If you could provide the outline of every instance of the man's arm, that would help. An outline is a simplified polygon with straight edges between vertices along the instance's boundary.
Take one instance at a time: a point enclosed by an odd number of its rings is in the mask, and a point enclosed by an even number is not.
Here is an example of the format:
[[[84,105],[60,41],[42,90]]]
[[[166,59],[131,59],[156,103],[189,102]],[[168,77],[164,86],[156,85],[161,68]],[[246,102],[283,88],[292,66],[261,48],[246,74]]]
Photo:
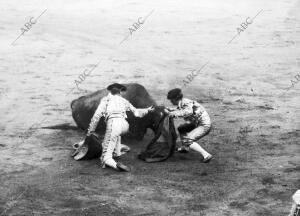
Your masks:
[[[101,118],[104,114],[107,101],[102,99],[100,102],[100,103],[93,116],[89,125],[87,135],[90,135],[92,131],[93,133],[97,127],[98,124]]]
[[[134,116],[142,118],[140,117],[142,117],[146,115],[146,113],[147,115],[149,111],[150,111],[154,109],[152,107],[141,109],[143,108],[135,108],[128,100],[127,103],[127,110],[132,111],[134,115]]]
[[[179,108],[170,107],[166,107],[166,108],[169,112],[174,111],[175,111]]]
[[[174,117],[185,117],[190,115],[193,114],[193,109],[191,104],[185,104],[183,107],[183,108],[173,111],[171,111],[169,112],[169,116]]]

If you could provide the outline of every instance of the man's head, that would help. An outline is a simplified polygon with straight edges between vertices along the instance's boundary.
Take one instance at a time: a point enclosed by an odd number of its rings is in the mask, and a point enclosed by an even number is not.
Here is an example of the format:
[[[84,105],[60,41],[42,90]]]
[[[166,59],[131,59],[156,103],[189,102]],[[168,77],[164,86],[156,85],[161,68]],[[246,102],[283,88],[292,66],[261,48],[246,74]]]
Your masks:
[[[109,90],[112,95],[121,94],[121,92],[126,91],[127,89],[125,86],[118,83],[116,83],[109,85],[107,88],[108,92]]]
[[[181,89],[177,88],[173,89],[168,92],[167,99],[169,99],[173,105],[178,105],[179,101],[182,100],[183,96]]]

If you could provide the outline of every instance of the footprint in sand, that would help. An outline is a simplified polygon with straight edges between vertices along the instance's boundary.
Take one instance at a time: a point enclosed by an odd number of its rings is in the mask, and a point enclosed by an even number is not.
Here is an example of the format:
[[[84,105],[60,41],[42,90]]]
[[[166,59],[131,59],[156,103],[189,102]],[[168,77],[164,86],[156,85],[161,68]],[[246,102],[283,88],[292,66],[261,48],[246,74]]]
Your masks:
[[[45,157],[47,158],[42,158],[43,161],[52,161],[54,159],[51,157]]]
[[[274,108],[267,104],[263,105],[255,106],[257,108],[263,110],[274,110]]]

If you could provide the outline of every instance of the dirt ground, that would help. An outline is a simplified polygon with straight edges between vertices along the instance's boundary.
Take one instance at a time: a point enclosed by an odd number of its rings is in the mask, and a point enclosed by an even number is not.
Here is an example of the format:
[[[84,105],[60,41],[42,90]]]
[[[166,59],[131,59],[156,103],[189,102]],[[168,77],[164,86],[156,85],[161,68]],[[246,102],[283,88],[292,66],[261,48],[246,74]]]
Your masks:
[[[277,216],[288,215],[292,203],[291,196],[300,186],[299,176],[300,170],[299,148],[300,136],[299,92],[300,84],[295,78],[300,72],[300,1],[292,0],[277,1],[261,0],[213,0],[207,1],[189,0],[142,1],[50,0],[6,1],[0,0],[0,144],[0,215],[142,215],[265,216]],[[71,158],[72,144],[84,136],[83,132],[72,130],[47,130],[39,127],[65,123],[74,125],[70,110],[70,101],[86,93],[100,89],[113,82],[136,82],[144,85],[159,104],[169,105],[165,98],[168,90],[181,84],[183,79],[194,70],[201,68],[208,60],[209,62],[183,90],[186,96],[198,100],[207,108],[213,123],[213,131],[199,142],[215,157],[209,164],[204,164],[196,153],[182,154],[176,153],[170,160],[161,163],[147,164],[137,159],[137,155],[153,135],[149,132],[143,141],[125,141],[133,150],[121,160],[133,168],[131,173],[119,173],[109,169],[101,169],[97,159],[88,161],[75,161]],[[80,85],[81,91],[75,90],[68,94],[75,86],[75,81],[84,70],[92,68],[101,61]],[[36,18],[44,11],[36,23],[13,44],[12,43],[21,33],[21,29],[32,17]],[[140,17],[144,18],[150,15],[139,28],[129,36],[129,29]],[[237,30],[246,18],[256,18],[237,36]],[[228,43],[235,36],[234,41]]]

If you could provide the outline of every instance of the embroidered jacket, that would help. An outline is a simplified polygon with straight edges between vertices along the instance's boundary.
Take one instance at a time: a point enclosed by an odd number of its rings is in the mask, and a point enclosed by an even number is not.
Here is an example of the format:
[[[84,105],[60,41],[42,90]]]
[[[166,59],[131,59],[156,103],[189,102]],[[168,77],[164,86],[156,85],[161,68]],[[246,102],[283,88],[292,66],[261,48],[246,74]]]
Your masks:
[[[203,106],[199,103],[196,101],[185,98],[183,98],[179,103],[176,109],[173,109],[170,113],[170,115],[174,115],[173,116],[178,118],[181,117],[188,121],[195,123],[197,125],[209,126],[211,125],[211,121],[209,116],[207,112]]]
[[[135,116],[137,117],[141,117],[145,116],[148,112],[148,109],[138,109],[133,106],[129,101],[122,97],[118,95],[113,95],[109,93],[108,95],[102,98],[99,105],[94,114],[92,118],[88,129],[88,133],[95,131],[99,121],[102,116],[106,118],[104,119],[106,120],[112,117],[116,117],[127,118],[126,111],[132,111]]]

